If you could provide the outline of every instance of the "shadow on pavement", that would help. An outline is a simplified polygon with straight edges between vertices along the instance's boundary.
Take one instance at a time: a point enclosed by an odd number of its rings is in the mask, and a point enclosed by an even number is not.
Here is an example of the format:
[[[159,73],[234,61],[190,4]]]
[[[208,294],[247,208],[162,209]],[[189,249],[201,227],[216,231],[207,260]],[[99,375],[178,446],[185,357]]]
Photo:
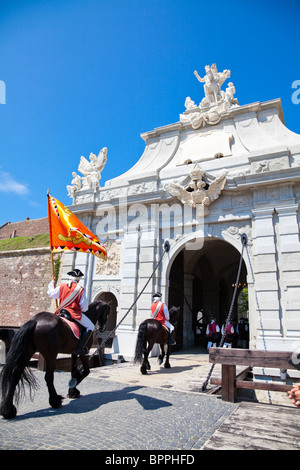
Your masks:
[[[173,404],[169,402],[151,397],[142,394],[134,393],[136,391],[144,387],[137,386],[132,387],[126,387],[120,390],[100,392],[85,395],[81,395],[79,399],[73,399],[58,409],[54,409],[50,407],[30,412],[22,415],[18,415],[13,421],[18,421],[31,418],[38,418],[66,414],[77,414],[90,412],[108,403],[119,401],[125,401],[135,399],[142,406],[144,410],[156,410],[160,408],[173,406]]]

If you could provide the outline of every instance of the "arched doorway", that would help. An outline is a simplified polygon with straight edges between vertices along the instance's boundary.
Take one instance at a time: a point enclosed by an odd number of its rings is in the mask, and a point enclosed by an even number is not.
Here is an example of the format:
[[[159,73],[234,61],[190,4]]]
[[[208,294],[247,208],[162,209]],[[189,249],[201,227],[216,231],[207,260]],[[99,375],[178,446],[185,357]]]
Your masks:
[[[102,300],[108,303],[110,303],[110,313],[107,320],[105,332],[101,333],[98,333],[98,337],[100,340],[107,337],[108,334],[114,329],[116,325],[117,315],[117,308],[118,304],[117,299],[113,293],[112,292],[104,291],[106,292],[101,292],[96,298],[95,300]],[[111,348],[115,334],[113,334],[108,340],[105,346],[107,348]]]
[[[189,348],[197,345],[204,347],[206,325],[213,316],[220,326],[225,322],[230,308],[240,259],[240,252],[231,244],[218,238],[209,237],[205,239],[203,246],[200,250],[193,250],[183,247],[172,263],[169,273],[169,287],[168,306],[181,305],[183,313],[176,338],[179,348]],[[246,266],[243,260],[236,300],[233,308],[232,317],[233,322],[238,322],[238,295],[247,284],[246,278],[247,274]]]

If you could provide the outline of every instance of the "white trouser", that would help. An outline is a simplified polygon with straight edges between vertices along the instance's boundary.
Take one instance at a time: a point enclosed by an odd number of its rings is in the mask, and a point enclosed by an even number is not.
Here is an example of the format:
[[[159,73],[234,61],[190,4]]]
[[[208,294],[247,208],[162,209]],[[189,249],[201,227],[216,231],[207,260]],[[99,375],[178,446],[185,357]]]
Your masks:
[[[90,330],[94,331],[94,325],[90,319],[85,315],[82,312],[82,316],[80,320],[75,320],[79,323],[89,331]]]
[[[208,341],[207,348],[208,349],[211,347],[216,347],[216,343],[214,343],[210,341]]]
[[[174,330],[174,326],[169,322],[166,320],[165,321],[165,325],[169,328],[170,332],[170,333]]]

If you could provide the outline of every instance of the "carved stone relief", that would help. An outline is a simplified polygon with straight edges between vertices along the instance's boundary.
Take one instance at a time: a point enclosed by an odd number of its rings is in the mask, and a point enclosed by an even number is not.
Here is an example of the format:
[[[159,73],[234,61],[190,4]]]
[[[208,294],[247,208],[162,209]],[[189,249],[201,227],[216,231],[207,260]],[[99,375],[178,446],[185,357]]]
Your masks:
[[[104,283],[100,283],[102,284],[97,284],[93,287],[92,292],[92,299],[98,298],[97,297],[98,295],[104,292],[110,292],[114,294],[117,298],[119,296],[121,289],[120,285],[116,283],[117,284]]]
[[[251,168],[253,173],[262,173],[272,171],[276,171],[290,167],[289,162],[289,157],[287,156],[282,156],[284,157],[276,158],[272,158],[266,159],[259,161],[252,161],[251,164]]]
[[[190,181],[187,187],[185,187],[177,183],[171,183],[169,186],[169,193],[176,197],[184,204],[190,205],[192,207],[196,207],[198,203],[207,206],[209,205],[218,198],[226,183],[226,172],[222,173],[219,177],[217,177],[209,184],[203,179],[205,172],[196,164],[190,174]]]
[[[230,225],[220,224],[213,224],[209,227],[208,232],[213,237],[223,238],[224,233],[226,232],[237,240],[240,240],[242,234],[245,233],[248,239],[248,245],[251,246],[253,245],[252,230],[250,224],[244,224],[241,222],[237,222],[233,225],[231,221]]]
[[[101,178],[101,173],[107,161],[107,148],[103,147],[97,156],[91,152],[89,157],[89,161],[83,156],[81,156],[80,162],[77,170],[85,176],[81,177],[74,172],[72,173],[73,179],[71,185],[67,185],[68,195],[74,199],[76,193],[82,190],[89,190],[91,189],[95,192],[100,186],[99,181]]]
[[[195,130],[202,126],[211,125],[215,125],[219,123],[224,113],[233,105],[238,106],[238,102],[234,95],[236,91],[232,82],[229,83],[225,91],[221,90],[222,85],[231,74],[230,70],[225,70],[219,73],[215,64],[205,66],[206,75],[202,78],[201,78],[196,70],[194,74],[200,83],[204,83],[204,92],[205,96],[197,107],[196,103],[189,97],[186,98],[185,103],[186,111],[180,115],[180,121],[184,123],[190,123]]]
[[[120,266],[120,262],[121,244],[120,244],[113,240],[108,242],[105,244],[107,251],[107,259],[97,259],[96,270],[96,274],[101,275],[115,275],[119,274]]]

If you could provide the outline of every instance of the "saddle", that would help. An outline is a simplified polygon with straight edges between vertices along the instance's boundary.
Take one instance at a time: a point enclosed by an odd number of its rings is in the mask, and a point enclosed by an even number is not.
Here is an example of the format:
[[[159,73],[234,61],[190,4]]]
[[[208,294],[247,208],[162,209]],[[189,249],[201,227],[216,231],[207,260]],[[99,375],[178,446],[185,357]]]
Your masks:
[[[70,313],[69,311],[65,309],[61,309],[58,315],[69,327],[72,331],[74,335],[78,340],[86,330],[86,328],[84,327],[71,317]]]

